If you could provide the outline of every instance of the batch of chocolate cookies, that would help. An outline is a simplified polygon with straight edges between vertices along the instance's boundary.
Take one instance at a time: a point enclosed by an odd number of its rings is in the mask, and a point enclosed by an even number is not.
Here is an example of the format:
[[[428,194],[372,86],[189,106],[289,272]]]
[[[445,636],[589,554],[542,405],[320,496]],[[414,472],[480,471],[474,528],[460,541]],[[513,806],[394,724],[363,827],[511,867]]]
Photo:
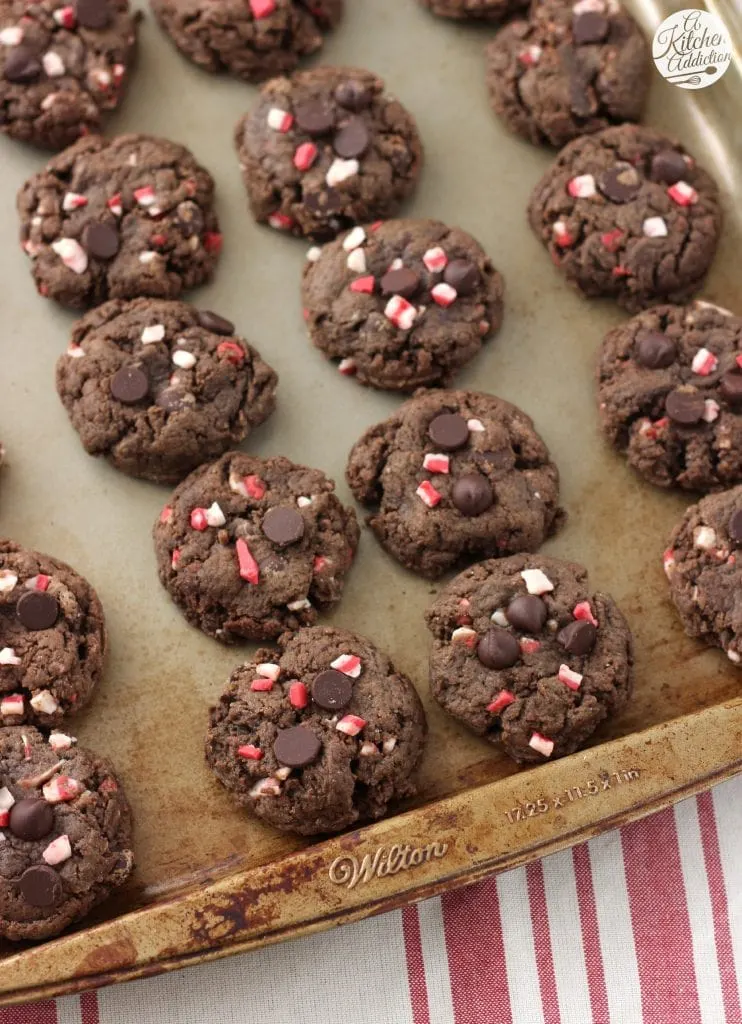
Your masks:
[[[278,828],[314,836],[378,818],[395,802],[411,795],[426,736],[425,716],[414,686],[369,639],[315,623],[340,601],[361,534],[355,512],[341,503],[328,476],[279,456],[260,458],[234,448],[274,412],[278,375],[224,315],[185,304],[180,295],[214,275],[222,242],[211,175],[182,144],[145,135],[100,136],[102,117],[122,99],[135,53],[139,18],[125,0],[0,0],[0,127],[9,137],[59,151],[17,194],[22,243],[39,294],[82,312],[57,366],[57,392],[86,451],[131,476],[175,487],[153,527],[159,579],[189,623],[221,643],[271,642],[235,670],[209,721],[206,761],[237,802]],[[450,389],[455,374],[500,327],[504,281],[475,237],[433,219],[394,219],[420,177],[424,149],[413,117],[371,71],[341,66],[294,70],[344,14],[341,0],[150,0],[155,18],[185,56],[206,70],[266,84],[235,130],[235,145],[251,210],[257,221],[311,243],[301,286],[308,336],[340,372],[360,385],[411,394],[388,419],[368,429],[350,450],[346,479],[380,545],[408,570],[431,580],[456,570],[428,610],[431,693],[446,712],[523,764],[574,752],[630,698],[633,662],[631,632],[612,598],[592,590],[582,566],[534,553],[562,524],[558,471],[528,415],[492,394]],[[503,24],[486,47],[487,81],[494,110],[514,132],[535,143],[563,147],[533,193],[527,216],[553,261],[585,296],[611,296],[635,316],[606,335],[598,364],[598,403],[605,434],[650,483],[714,493],[687,511],[664,557],[673,596],[687,631],[742,659],[735,548],[742,540],[742,488],[722,490],[741,481],[742,319],[693,297],[712,261],[722,221],[717,186],[680,143],[639,124],[652,68],[646,40],[618,0],[524,0],[421,0],[436,15]],[[92,587],[66,564],[3,540],[0,544],[0,934],[12,939],[47,938],[78,919],[128,877],[132,867],[130,810],[110,764],[78,746],[65,721],[88,702],[102,673],[107,638],[103,610]]]

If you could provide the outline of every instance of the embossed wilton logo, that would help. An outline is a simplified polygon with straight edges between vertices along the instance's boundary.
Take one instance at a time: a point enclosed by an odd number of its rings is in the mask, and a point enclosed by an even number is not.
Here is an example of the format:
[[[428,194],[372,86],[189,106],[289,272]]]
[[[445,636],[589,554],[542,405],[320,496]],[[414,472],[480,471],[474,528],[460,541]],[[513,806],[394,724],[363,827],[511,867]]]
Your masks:
[[[435,842],[419,848],[408,846],[394,845],[390,848],[378,847],[373,854],[367,854],[360,860],[355,855],[349,854],[337,857],[329,867],[329,879],[336,885],[345,885],[352,890],[359,882],[368,883],[375,877],[379,878],[405,871],[435,859],[443,859],[449,848],[449,844]]]

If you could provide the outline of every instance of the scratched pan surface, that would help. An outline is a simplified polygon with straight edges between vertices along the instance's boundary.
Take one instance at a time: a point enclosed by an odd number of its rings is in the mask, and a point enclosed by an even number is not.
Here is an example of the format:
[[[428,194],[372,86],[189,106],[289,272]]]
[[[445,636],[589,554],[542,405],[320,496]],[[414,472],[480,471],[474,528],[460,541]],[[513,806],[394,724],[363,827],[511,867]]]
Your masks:
[[[741,728],[733,703],[740,692],[740,675],[723,657],[684,638],[669,604],[660,561],[667,535],[687,501],[645,486],[603,444],[597,430],[592,383],[595,352],[604,331],[624,318],[611,304],[585,301],[570,292],[525,224],[526,199],[552,156],[510,136],[490,114],[483,85],[482,49],[489,31],[461,28],[429,16],[411,0],[348,0],[348,17],[324,50],[324,62],[365,65],[379,72],[417,118],[428,156],[422,182],[406,212],[461,225],[478,236],[507,280],[507,313],[502,331],[460,376],[459,385],[490,391],[518,404],[533,416],[560,469],[568,524],[544,551],[585,562],[596,587],[612,592],[631,622],[637,641],[637,693],[630,709],[595,738],[608,770],[629,748],[640,758],[635,733],[659,726],[648,737],[670,736],[687,748],[685,787],[734,770],[732,753],[715,767],[708,759],[704,737]],[[128,890],[97,913],[98,922],[148,905],[150,935],[157,936],[156,908],[171,905],[188,910],[192,893],[212,877],[236,878],[306,846],[240,814],[204,767],[202,750],[207,707],[219,694],[231,670],[249,651],[222,647],[188,627],[157,582],[150,528],[169,491],[126,478],[83,452],[54,392],[54,364],[66,341],[72,317],[37,297],[16,238],[14,195],[20,183],[43,163],[40,154],[3,140],[0,152],[2,324],[0,388],[0,434],[9,452],[0,501],[0,532],[67,560],[95,583],[107,611],[112,648],[104,680],[90,709],[69,726],[81,741],[110,755],[121,771],[136,814],[137,874]],[[263,455],[279,453],[325,470],[337,480],[340,497],[351,500],[342,475],[350,442],[397,406],[399,399],[360,388],[340,375],[308,344],[302,324],[298,283],[307,246],[255,225],[248,215],[231,140],[234,122],[256,99],[256,89],[200,73],[180,58],[148,17],[143,24],[141,58],[128,99],[109,130],[163,134],[188,145],[215,175],[225,246],[215,281],[190,298],[231,318],[280,373],[279,410],[249,441],[250,450]],[[421,773],[420,796],[404,828],[423,842],[439,838],[468,789],[474,809],[485,791],[494,815],[507,815],[512,794],[557,792],[584,779],[579,769],[595,752],[519,774],[507,759],[451,722],[429,700],[426,680],[427,636],[421,615],[437,588],[399,569],[366,532],[341,605],[331,621],[364,632],[388,650],[419,687],[429,714],[430,738]],[[655,77],[647,121],[681,137],[719,179],[726,194],[726,230],[704,297],[742,312],[738,291],[742,209],[728,197],[742,186],[742,134],[732,109],[742,101],[740,82],[733,68],[722,83],[690,94]],[[631,817],[670,794],[640,782],[635,799],[615,805],[585,800],[573,819],[547,816],[552,833],[512,830],[499,861],[484,828],[471,833],[455,870],[426,868],[425,889],[388,880],[373,906],[358,903],[356,915],[462,880],[497,863],[512,863],[552,844],[603,828],[612,813]],[[60,943],[49,944],[45,967],[29,953],[0,965],[0,1000],[120,978],[146,961],[148,972],[211,952],[217,946],[248,944],[256,935],[243,919],[240,929],[190,945],[178,936],[145,956],[132,938],[126,956],[91,960],[75,981]],[[311,915],[298,910],[286,934],[298,934]],[[657,25],[659,11],[634,7],[647,25]],[[314,927],[323,925],[322,894],[315,892]],[[87,935],[82,932],[71,940],[82,955]],[[333,906],[332,920],[343,920],[343,900]],[[661,758],[655,773],[673,775]]]

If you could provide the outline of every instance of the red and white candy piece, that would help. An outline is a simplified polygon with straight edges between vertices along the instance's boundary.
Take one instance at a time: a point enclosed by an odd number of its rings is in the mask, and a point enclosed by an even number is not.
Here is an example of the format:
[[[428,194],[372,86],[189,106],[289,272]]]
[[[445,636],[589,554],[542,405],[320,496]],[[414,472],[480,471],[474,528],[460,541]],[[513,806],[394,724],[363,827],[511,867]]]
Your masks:
[[[279,664],[273,663],[259,663],[256,667],[256,671],[259,676],[270,679],[274,682],[277,682],[280,676],[281,669]]]
[[[0,666],[6,665],[9,666],[16,666],[21,664],[21,659],[17,657],[13,648],[9,647],[0,648]]]
[[[567,190],[570,195],[576,198],[587,198],[596,194],[596,188],[594,176],[591,174],[585,174],[574,177],[567,183]]]
[[[278,108],[271,108],[268,113],[267,120],[268,126],[273,130],[282,133],[287,133],[291,128],[295,119],[292,114]]]
[[[18,576],[9,570],[0,570],[0,594],[5,593],[10,593],[15,587],[18,581]]]
[[[88,258],[87,254],[80,244],[74,239],[70,238],[61,238],[51,243],[51,248],[67,268],[71,270],[76,274],[81,275],[87,270],[88,264]]]
[[[346,252],[350,252],[362,245],[367,239],[365,230],[361,227],[357,226],[350,231],[345,237],[342,243],[343,248]]]
[[[23,38],[23,29],[19,26],[8,26],[0,31],[0,44],[5,46],[14,47],[19,45]]]
[[[588,600],[577,604],[573,611],[573,617],[577,620],[590,622],[593,626],[598,627],[598,621],[593,614],[591,606]]]
[[[112,77],[110,72],[102,68],[93,68],[89,73],[88,77],[91,83],[100,91],[106,91],[110,86],[112,82]]]
[[[181,559],[181,551],[179,548],[175,548],[172,553],[171,560],[171,566],[174,572],[177,569]]]
[[[330,563],[329,559],[321,555],[314,556],[313,565],[313,572],[316,573],[320,572]]]
[[[281,792],[281,786],[279,780],[270,777],[259,780],[249,791],[249,795],[256,798],[261,797],[268,797],[279,796]]]
[[[112,73],[114,87],[118,88],[121,84],[124,78],[126,71],[126,66],[120,63],[113,64]]]
[[[694,546],[703,550],[710,550],[715,546],[717,539],[716,532],[710,527],[703,525],[695,528],[693,533],[694,541]]]
[[[498,714],[506,707],[513,703],[516,699],[514,694],[509,691],[502,689],[496,697],[487,707],[487,711],[494,714]]]
[[[69,776],[59,775],[50,780],[42,789],[42,793],[47,802],[52,803],[65,802],[73,800],[83,792],[85,787],[81,782]]]
[[[397,327],[402,330],[411,330],[417,316],[417,309],[404,298],[395,294],[389,301],[386,306],[384,311],[387,318]]]
[[[115,216],[119,217],[123,214],[123,209],[121,195],[117,193],[106,201],[106,205],[108,208]]]
[[[538,640],[528,637],[524,637],[519,640],[519,645],[520,649],[523,654],[533,654],[540,650],[542,645]]]
[[[375,278],[371,275],[367,275],[356,279],[350,283],[349,288],[353,293],[368,294],[373,294],[375,287]]]
[[[360,676],[362,669],[362,665],[361,660],[358,656],[350,654],[342,654],[330,663],[332,668],[352,678],[356,679]]]
[[[542,570],[538,569],[523,570],[520,574],[526,585],[528,593],[534,595],[541,595],[554,590],[554,586]]]
[[[275,0],[249,0],[249,5],[256,20],[259,20],[268,16],[276,10],[276,5]]]
[[[659,216],[655,216],[643,220],[642,231],[645,236],[654,238],[661,237],[666,237],[668,233],[668,228],[664,219]]]
[[[15,803],[15,799],[10,791],[7,787],[2,787],[0,790],[0,812],[6,815]],[[7,818],[4,823],[7,824]]]
[[[44,592],[48,590],[49,585],[51,581],[51,577],[44,574],[39,574],[26,580],[25,586],[27,589],[36,590]]]
[[[600,239],[603,246],[611,252],[615,252],[619,249],[625,233],[622,229],[616,228],[611,231],[601,234]]]
[[[697,350],[693,358],[691,366],[693,373],[704,376],[710,375],[718,368],[718,359],[713,353],[704,347]]]
[[[192,510],[190,517],[190,524],[193,529],[203,533],[207,529],[208,525],[205,508],[197,507]]]
[[[172,506],[167,506],[167,505],[162,508],[159,519],[160,524],[167,524],[172,520],[173,516],[173,510]]]
[[[59,731],[54,731],[49,734],[48,742],[53,751],[58,752],[70,749],[77,741],[76,738]]]
[[[289,684],[289,700],[292,706],[299,709],[303,709],[308,705],[309,697],[308,689],[304,683],[297,680]]]
[[[425,266],[432,273],[438,273],[444,270],[448,263],[448,258],[442,247],[438,246],[430,249],[425,252],[422,258]]]
[[[244,759],[257,761],[262,759],[264,755],[263,751],[258,747],[251,744],[245,744],[239,746],[237,750],[238,756]]]
[[[142,344],[149,344],[161,342],[165,339],[165,326],[162,324],[153,324],[144,328],[141,334],[141,340]]]
[[[533,732],[529,741],[529,747],[546,757],[550,757],[555,746],[554,741],[537,732]]]
[[[450,471],[450,456],[440,453],[430,453],[425,455],[423,462],[423,468],[433,473],[448,474]]]
[[[354,159],[348,159],[336,158],[331,165],[326,175],[326,182],[328,186],[333,187],[357,175],[360,168],[358,160]]]
[[[156,201],[156,196],[152,186],[144,186],[134,190],[133,195],[138,205],[146,208],[155,205]]]
[[[435,488],[430,481],[423,481],[416,489],[417,496],[430,508],[434,508],[441,500],[442,496]]]
[[[667,192],[671,199],[679,206],[684,207],[695,204],[698,200],[698,193],[691,185],[681,180],[668,187]]]
[[[355,273],[361,274],[365,274],[367,267],[366,255],[363,248],[359,247],[349,252],[346,262],[348,269]]]
[[[718,417],[721,411],[718,403],[713,399],[706,398],[704,404],[704,409],[703,418],[705,422],[710,423],[714,422]]]
[[[309,170],[315,162],[318,155],[318,148],[314,143],[306,142],[299,145],[295,152],[293,159],[294,166],[301,171]]]
[[[433,287],[431,294],[435,303],[444,308],[448,308],[456,301],[458,294],[455,288],[445,282],[441,282]]]
[[[367,724],[365,720],[355,715],[346,715],[336,724],[336,730],[353,737],[358,735]]]
[[[171,358],[174,365],[181,369],[192,369],[196,364],[197,360],[194,354],[183,349],[176,349],[173,353]]]
[[[49,690],[42,690],[31,697],[29,702],[32,708],[38,713],[50,715],[56,713],[59,709],[59,703]]]
[[[349,376],[355,375],[357,368],[356,362],[352,357],[343,358],[338,365],[338,370],[342,375]]]
[[[584,677],[579,673],[572,670],[565,664],[561,664],[558,673],[558,680],[573,690],[578,690]]]
[[[451,643],[457,643],[472,647],[477,643],[478,636],[475,630],[466,626],[459,626],[452,632],[451,639]]]
[[[676,563],[675,558],[675,552],[671,549],[667,549],[663,555],[663,567],[667,576],[671,575],[674,569]]]
[[[537,45],[532,45],[527,47],[518,54],[518,60],[527,67],[536,66],[539,62],[543,51],[541,47]]]
[[[83,348],[79,345],[73,342],[70,342],[67,347],[66,352],[67,356],[71,358],[81,358],[85,355]]]
[[[561,248],[565,248],[573,245],[575,240],[573,236],[569,231],[566,222],[562,220],[557,220],[552,227],[552,231],[555,244]]]
[[[61,863],[69,859],[72,855],[72,850],[69,838],[66,834],[53,840],[42,853],[42,858],[48,865],[53,866]]]
[[[231,471],[229,481],[230,489],[234,492],[253,499],[258,500],[263,498],[266,491],[266,487],[262,479],[257,476],[252,474],[245,477],[241,477]]]
[[[277,212],[270,215],[267,221],[270,227],[276,230],[285,231],[291,230],[294,224],[293,219],[287,215]]]
[[[259,584],[259,565],[251,553],[247,543],[244,538],[238,538],[236,542],[236,550],[240,577],[244,580],[254,585]]]
[[[88,199],[83,195],[73,192],[67,192],[64,196],[62,204],[62,207],[65,212],[70,212],[80,208],[85,207],[88,203]]]

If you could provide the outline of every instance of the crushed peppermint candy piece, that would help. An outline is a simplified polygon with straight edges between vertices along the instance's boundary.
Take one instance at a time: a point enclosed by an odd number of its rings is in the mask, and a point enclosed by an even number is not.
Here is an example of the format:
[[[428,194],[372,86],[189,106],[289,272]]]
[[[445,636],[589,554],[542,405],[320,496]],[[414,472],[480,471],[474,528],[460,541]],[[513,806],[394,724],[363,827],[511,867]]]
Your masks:
[[[171,566],[174,571],[177,570],[179,564],[181,559],[181,551],[179,548],[175,548],[172,553],[171,562]]]
[[[67,192],[64,196],[62,204],[62,207],[65,212],[70,212],[80,208],[85,207],[88,203],[88,199],[83,195],[72,192]]]
[[[433,508],[441,501],[442,496],[429,481],[423,481],[416,490],[417,495],[429,508]]]
[[[190,369],[194,367],[197,361],[196,356],[192,353],[182,349],[176,349],[172,355],[172,363],[181,369]]]
[[[367,262],[364,248],[358,247],[349,252],[346,263],[349,270],[355,273],[361,274],[365,274],[367,270]]]
[[[670,576],[676,564],[675,559],[675,552],[671,549],[667,549],[663,555],[663,565],[666,575]]]
[[[423,468],[433,473],[448,474],[450,470],[450,456],[440,453],[430,453],[425,455],[423,462]]]
[[[519,645],[520,649],[523,654],[532,654],[538,652],[541,648],[541,642],[533,638],[528,637],[524,637],[519,640]]]
[[[254,499],[259,500],[263,498],[266,491],[266,487],[263,481],[257,476],[252,474],[242,478],[234,472],[230,473],[229,484],[232,491]]]
[[[356,373],[357,367],[356,361],[352,357],[343,358],[338,365],[338,371],[342,374],[348,376],[352,376]],[[297,499],[297,504],[299,504],[299,499]]]
[[[246,744],[238,746],[237,753],[239,757],[249,760],[261,760],[264,755],[263,751],[258,747],[251,744]]]
[[[18,576],[9,570],[0,570],[0,593],[9,593],[14,589],[18,581]]]
[[[149,344],[164,341],[166,332],[164,324],[154,324],[144,328],[141,334],[141,340],[142,344]]]
[[[66,353],[68,357],[73,358],[81,358],[85,355],[83,348],[79,345],[75,343],[70,342],[67,347]]]
[[[567,183],[567,191],[572,197],[579,198],[587,198],[596,194],[596,188],[594,176],[591,174],[585,174],[574,177]]]
[[[42,793],[47,802],[52,803],[65,802],[73,800],[83,792],[84,788],[83,784],[79,781],[71,777],[59,775],[53,778],[42,789]]]
[[[147,207],[154,205],[156,202],[156,196],[152,186],[144,186],[133,190],[133,194],[136,201],[140,206]]]
[[[373,743],[368,741],[364,741],[361,746],[359,753],[359,756],[366,757],[375,755],[379,753],[377,746]]]
[[[573,690],[578,690],[584,677],[579,673],[572,670],[565,664],[561,664],[558,673],[558,680]]]
[[[703,420],[708,423],[714,422],[718,417],[721,410],[719,405],[715,400],[706,398],[704,404]]]
[[[737,652],[729,648],[726,652],[728,659],[734,663],[739,664],[742,660],[742,656]]]
[[[274,773],[274,778],[284,781],[289,777],[292,771],[292,768],[284,765],[278,768]]]
[[[267,122],[270,128],[281,133],[287,133],[291,128],[294,122],[294,118],[292,114],[278,108],[271,108],[268,113],[267,118]]]
[[[207,529],[208,525],[205,508],[197,507],[192,510],[190,516],[190,524],[193,529],[202,532]]]
[[[307,261],[314,263],[318,261],[321,258],[322,252],[321,248],[318,246],[312,246],[307,252],[306,257]]]
[[[292,218],[284,214],[277,212],[270,215],[267,221],[270,227],[276,230],[285,231],[291,230],[294,226],[294,222]]]
[[[302,598],[288,603],[286,607],[290,611],[294,612],[311,609],[313,604],[306,598]]]
[[[298,507],[302,508],[310,506],[312,503],[312,498],[307,496],[300,496],[296,498],[296,503]]]
[[[42,858],[48,865],[53,866],[65,861],[72,856],[72,851],[69,837],[65,834],[53,840],[42,853]]]
[[[49,690],[43,690],[32,696],[29,702],[32,708],[39,713],[52,715],[59,710],[59,703]]]
[[[601,234],[600,239],[603,246],[611,252],[615,252],[620,248],[622,240],[626,233],[621,229],[617,228]]]
[[[395,258],[389,266],[388,268],[388,272],[395,271],[404,268],[404,261],[400,258]]]
[[[367,236],[363,227],[357,226],[347,234],[342,243],[343,248],[346,252],[350,252],[362,245],[366,240]]]
[[[349,159],[335,158],[326,175],[326,182],[328,186],[333,187],[358,174],[360,167],[358,160],[354,159]]]
[[[495,699],[487,706],[487,711],[496,715],[506,707],[515,702],[516,698],[514,694],[509,691],[502,689]]]
[[[238,538],[236,542],[236,551],[238,560],[239,574],[242,579],[254,585],[259,584],[259,567],[257,562],[253,556],[244,538]]]
[[[146,265],[152,263],[158,256],[157,252],[150,250],[145,250],[139,254],[139,262]]]
[[[108,208],[115,216],[119,217],[123,214],[123,209],[121,195],[117,193],[106,201],[106,205]]]
[[[281,669],[279,664],[273,663],[259,663],[256,667],[257,674],[263,677],[271,679],[273,682],[277,682],[280,676]]]
[[[250,790],[248,794],[252,797],[258,797],[279,796],[281,792],[281,786],[279,780],[270,777],[259,780]]]
[[[346,715],[336,724],[336,730],[352,737],[357,736],[367,724],[365,720],[355,715]]]
[[[477,642],[478,636],[477,632],[472,628],[465,626],[459,626],[452,632],[451,639],[451,643],[461,643],[471,647]]]
[[[552,230],[555,244],[562,248],[569,247],[574,244],[575,238],[569,231],[566,222],[561,219],[553,223]]]
[[[2,787],[0,790],[0,810],[6,812],[10,810],[15,803],[15,799],[10,791],[7,787]]]
[[[274,683],[271,679],[262,677],[252,680],[250,687],[251,691],[256,692],[268,692],[272,691]]]
[[[484,424],[480,420],[472,418],[472,419],[467,420],[467,426],[470,432],[484,432],[485,430]]]
[[[21,659],[17,657],[13,648],[5,647],[0,650],[0,666],[5,665],[16,666],[21,664]]]
[[[422,258],[425,267],[432,273],[437,273],[443,271],[448,263],[448,258],[442,247],[438,246],[430,249],[425,252]]]
[[[694,187],[681,180],[676,182],[667,189],[667,193],[674,202],[683,207],[695,204],[698,200],[698,194]]]
[[[304,683],[297,680],[289,684],[289,700],[292,706],[299,709],[305,708],[308,704],[309,700],[309,693],[308,689]]]
[[[533,732],[529,741],[529,746],[547,758],[551,756],[555,745],[553,741],[537,732]]]
[[[405,299],[402,296],[396,295],[389,300],[384,310],[385,316],[401,330],[411,330],[417,316],[417,309]]]
[[[355,279],[350,283],[349,288],[354,293],[370,294],[374,293],[376,281],[372,274]]]
[[[592,611],[591,605],[588,601],[584,601],[577,604],[573,611],[573,616],[576,620],[589,622],[597,628],[599,624]]]
[[[51,78],[64,76],[66,70],[65,64],[59,54],[54,51],[48,51],[42,55],[42,65],[47,76]]]
[[[505,613],[504,609],[500,608],[494,611],[490,617],[492,622],[503,628],[507,628],[510,624]]]
[[[392,752],[395,748],[397,744],[397,738],[393,736],[385,739],[382,744],[382,749],[384,753],[388,754]]]
[[[458,296],[456,289],[444,282],[434,286],[430,293],[436,303],[446,309],[455,302]]]
[[[659,216],[644,219],[642,227],[643,234],[647,237],[666,237],[668,233],[667,225],[664,219]]]
[[[707,376],[714,372],[718,366],[718,359],[714,354],[704,347],[697,350],[693,358],[691,366],[693,372],[698,375]]]
[[[70,238],[61,238],[51,243],[51,248],[60,259],[65,266],[76,274],[81,275],[87,270],[88,264],[88,258],[87,254],[80,244],[74,239]]]
[[[703,525],[696,527],[693,534],[695,547],[705,550],[709,550],[715,546],[717,538],[716,532],[708,526]]]
[[[293,163],[296,168],[301,171],[307,171],[312,167],[317,158],[319,152],[317,147],[314,143],[306,142],[299,145],[294,154]]]
[[[276,11],[276,4],[275,0],[249,0],[249,5],[254,16],[258,20],[267,17]]]
[[[538,569],[523,570],[520,574],[524,581],[529,594],[536,595],[540,595],[554,590],[554,586],[542,570]]]
[[[48,742],[54,752],[59,752],[69,749],[77,742],[76,738],[59,731],[52,731],[49,736]]]
[[[160,514],[159,521],[162,525],[168,523],[172,520],[173,516],[173,507],[165,505],[162,510]]]
[[[19,26],[8,26],[0,31],[0,44],[11,47],[19,46],[23,38],[23,29]]]
[[[361,659],[358,656],[350,654],[342,654],[330,663],[332,668],[352,678],[356,679],[361,675],[362,667]]]
[[[314,557],[313,564],[313,572],[316,573],[322,571],[326,565],[330,564],[330,560],[322,555],[318,555]]]
[[[224,526],[226,522],[226,518],[221,508],[217,502],[214,502],[205,512],[205,516],[208,526],[217,528]]]

